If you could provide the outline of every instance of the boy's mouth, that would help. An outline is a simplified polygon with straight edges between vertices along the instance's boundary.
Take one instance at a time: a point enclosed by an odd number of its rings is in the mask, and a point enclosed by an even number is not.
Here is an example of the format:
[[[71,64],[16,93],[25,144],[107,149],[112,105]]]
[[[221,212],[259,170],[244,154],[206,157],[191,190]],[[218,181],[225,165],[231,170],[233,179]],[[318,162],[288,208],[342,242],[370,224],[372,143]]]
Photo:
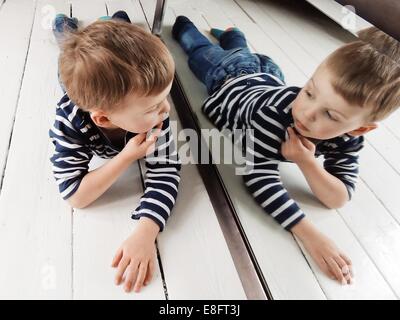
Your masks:
[[[296,129],[300,129],[300,131],[309,131],[309,129],[302,124],[299,120],[295,119],[295,125]]]

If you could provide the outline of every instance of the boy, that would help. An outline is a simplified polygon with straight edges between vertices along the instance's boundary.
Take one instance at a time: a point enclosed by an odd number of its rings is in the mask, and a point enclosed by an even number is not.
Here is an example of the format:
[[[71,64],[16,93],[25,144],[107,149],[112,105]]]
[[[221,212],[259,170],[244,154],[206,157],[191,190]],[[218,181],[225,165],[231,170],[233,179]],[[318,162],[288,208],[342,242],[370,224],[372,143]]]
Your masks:
[[[358,173],[358,154],[363,145],[363,134],[377,127],[376,121],[382,120],[400,105],[400,67],[394,60],[398,59],[399,47],[397,41],[375,29],[364,33],[363,37],[372,39],[374,46],[361,40],[345,45],[334,52],[319,66],[312,77],[303,88],[286,86],[280,68],[267,56],[250,53],[243,33],[234,27],[226,30],[211,29],[211,33],[219,40],[220,45],[214,45],[202,35],[187,17],[178,16],[171,32],[189,57],[189,67],[206,86],[210,95],[201,109],[219,130],[227,129],[232,132],[238,129],[252,131],[246,153],[253,158],[246,161],[253,166],[243,177],[246,186],[263,209],[287,230],[297,235],[318,265],[325,274],[343,284],[351,284],[353,276],[350,259],[308,221],[300,208],[290,197],[280,180],[278,166],[280,161],[292,161],[298,165],[316,197],[329,208],[340,208],[352,197]],[[325,156],[324,167],[319,166],[315,158],[321,155]]]
[[[62,85],[66,92],[58,104],[54,125],[48,132],[56,150],[51,158],[54,174],[62,197],[76,208],[84,208],[101,196],[133,162],[146,156],[146,165],[147,169],[144,194],[137,209],[133,212],[132,219],[140,219],[136,230],[122,245],[113,259],[112,267],[117,268],[115,281],[118,286],[124,278],[127,293],[133,288],[137,292],[151,280],[155,266],[155,242],[158,232],[162,231],[176,200],[180,178],[179,174],[180,164],[170,130],[168,114],[170,107],[167,100],[174,74],[174,63],[167,49],[159,39],[131,23],[125,12],[117,12],[111,20],[105,18],[90,25],[82,30],[77,30],[77,20],[61,15],[56,16],[53,28],[56,38],[62,47],[59,62],[59,74]],[[93,155],[113,159],[98,169],[88,172],[88,165]],[[154,128],[157,129],[146,140],[146,134]]]

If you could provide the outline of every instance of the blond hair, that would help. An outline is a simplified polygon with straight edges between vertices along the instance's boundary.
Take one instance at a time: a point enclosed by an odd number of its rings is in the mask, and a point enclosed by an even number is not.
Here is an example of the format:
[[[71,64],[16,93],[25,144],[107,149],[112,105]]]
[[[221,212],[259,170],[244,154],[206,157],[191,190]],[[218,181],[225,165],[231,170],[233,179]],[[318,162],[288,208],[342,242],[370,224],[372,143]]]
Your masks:
[[[385,118],[397,109],[400,105],[400,46],[399,42],[385,33],[374,27],[359,32],[359,40],[352,42],[341,47],[332,53],[325,61],[326,65],[333,74],[332,84],[335,91],[351,104],[362,106],[371,106],[372,110],[370,116],[369,121],[379,121]]]
[[[98,21],[75,33],[71,33],[62,45],[62,51],[59,61],[60,78],[71,100],[84,110],[100,109],[106,111],[113,111],[118,107],[123,98],[130,94],[134,94],[138,96],[147,96],[161,93],[172,81],[174,74],[174,62],[168,50],[159,38],[130,23],[119,21],[111,20],[107,21]]]

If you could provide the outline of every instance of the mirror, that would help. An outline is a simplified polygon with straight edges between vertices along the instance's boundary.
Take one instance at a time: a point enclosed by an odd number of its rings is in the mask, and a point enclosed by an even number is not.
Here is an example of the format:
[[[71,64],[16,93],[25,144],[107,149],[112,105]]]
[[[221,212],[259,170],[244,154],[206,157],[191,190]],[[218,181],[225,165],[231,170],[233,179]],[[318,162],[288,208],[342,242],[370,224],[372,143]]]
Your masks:
[[[398,112],[380,123],[380,128],[365,135],[365,145],[360,154],[360,173],[353,199],[338,209],[330,209],[315,196],[298,166],[292,163],[279,163],[279,171],[283,184],[291,198],[296,202],[316,228],[332,240],[352,261],[355,273],[355,283],[349,286],[342,286],[325,275],[313,260],[300,239],[284,229],[256,203],[244,184],[242,176],[237,174],[237,169],[244,163],[216,163],[218,172],[243,232],[243,236],[255,258],[255,265],[261,271],[263,285],[274,299],[390,299],[400,297],[400,278],[398,272],[400,261],[400,203],[395,186],[400,183],[400,131],[395,123],[400,120]],[[165,14],[162,38],[174,56],[177,74],[198,125],[203,131],[203,139],[208,138],[204,132],[210,132],[216,127],[200,109],[208,95],[205,87],[189,69],[186,55],[178,43],[171,37],[171,28],[177,16],[182,15],[189,17],[202,33],[213,42],[218,43],[209,33],[210,27],[224,29],[235,26],[245,33],[250,51],[270,56],[282,70],[287,85],[302,88],[314,73],[319,64],[332,52],[344,44],[357,40],[356,36],[333,20],[328,11],[314,7],[316,1],[267,0],[261,1],[238,0],[202,1],[176,1],[170,0]],[[334,8],[336,14],[349,14],[335,1],[323,1],[325,8]],[[241,146],[237,145],[232,149],[239,155],[242,151]],[[213,154],[214,159],[220,159],[220,154]],[[222,134],[216,136],[222,140]]]

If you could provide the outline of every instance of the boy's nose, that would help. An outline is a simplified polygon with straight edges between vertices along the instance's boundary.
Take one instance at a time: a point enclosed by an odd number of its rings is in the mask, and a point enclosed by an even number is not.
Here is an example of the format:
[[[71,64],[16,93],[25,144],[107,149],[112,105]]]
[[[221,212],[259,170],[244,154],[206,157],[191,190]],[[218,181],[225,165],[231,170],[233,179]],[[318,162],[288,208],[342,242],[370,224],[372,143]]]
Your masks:
[[[307,120],[307,121],[312,122],[314,122],[316,117],[316,113],[315,112],[312,108],[309,108],[305,110],[304,114]]]

